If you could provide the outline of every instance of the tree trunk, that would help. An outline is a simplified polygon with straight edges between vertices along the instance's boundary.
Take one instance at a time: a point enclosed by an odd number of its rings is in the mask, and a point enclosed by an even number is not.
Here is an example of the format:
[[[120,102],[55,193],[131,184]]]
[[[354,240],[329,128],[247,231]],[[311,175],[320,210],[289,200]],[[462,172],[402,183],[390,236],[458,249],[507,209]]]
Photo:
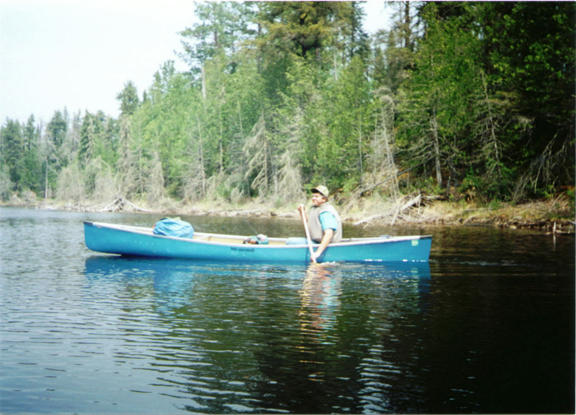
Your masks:
[[[202,65],[201,74],[201,80],[202,92],[202,96],[203,100],[206,100],[207,93],[206,80],[206,75],[205,64]]]
[[[388,135],[389,128],[387,124],[387,119],[383,116],[383,127],[382,131],[387,163],[386,170],[389,171],[393,178],[393,187],[392,191],[395,199],[398,199],[399,195],[398,175],[393,153],[389,141],[389,133]],[[390,130],[393,128],[390,126]]]
[[[405,29],[403,35],[404,39],[404,47],[409,50],[413,51],[412,38],[411,28],[412,22],[411,24],[410,7],[410,1],[404,1],[404,23]]]
[[[443,182],[441,170],[440,151],[439,139],[438,130],[438,126],[435,111],[431,121],[432,135],[433,139],[434,149],[435,167],[436,173],[436,179],[439,186],[442,187]]]
[[[362,187],[362,180],[364,172],[363,160],[362,141],[362,120],[361,116],[359,122],[358,143],[358,163],[360,182],[359,186]]]

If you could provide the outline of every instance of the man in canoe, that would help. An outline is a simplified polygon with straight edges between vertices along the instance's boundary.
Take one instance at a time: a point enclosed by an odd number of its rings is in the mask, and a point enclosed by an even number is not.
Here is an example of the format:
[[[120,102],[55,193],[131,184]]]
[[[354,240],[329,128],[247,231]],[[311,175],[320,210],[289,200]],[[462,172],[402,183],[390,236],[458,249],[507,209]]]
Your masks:
[[[311,261],[316,262],[319,257],[323,254],[329,244],[333,242],[339,242],[342,238],[342,226],[340,218],[335,208],[328,202],[329,192],[326,186],[322,185],[312,188],[312,198],[311,200],[313,205],[308,216],[308,221],[310,237],[314,242],[319,243],[319,245],[315,252],[311,252]],[[304,218],[304,206],[300,204],[299,211]]]

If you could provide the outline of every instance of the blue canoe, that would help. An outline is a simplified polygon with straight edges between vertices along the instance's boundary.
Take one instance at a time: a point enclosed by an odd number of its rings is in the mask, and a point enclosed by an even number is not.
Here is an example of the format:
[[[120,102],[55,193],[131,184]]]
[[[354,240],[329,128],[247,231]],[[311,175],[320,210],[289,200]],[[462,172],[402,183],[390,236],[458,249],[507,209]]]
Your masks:
[[[92,222],[84,222],[85,244],[92,251],[130,256],[189,259],[216,261],[272,263],[309,263],[309,250],[302,238],[268,238],[269,245],[244,245],[247,236],[213,234],[195,232],[193,239],[156,235],[151,228]],[[384,236],[369,238],[350,238],[330,245],[320,259],[321,262],[427,262],[430,255],[432,236]]]

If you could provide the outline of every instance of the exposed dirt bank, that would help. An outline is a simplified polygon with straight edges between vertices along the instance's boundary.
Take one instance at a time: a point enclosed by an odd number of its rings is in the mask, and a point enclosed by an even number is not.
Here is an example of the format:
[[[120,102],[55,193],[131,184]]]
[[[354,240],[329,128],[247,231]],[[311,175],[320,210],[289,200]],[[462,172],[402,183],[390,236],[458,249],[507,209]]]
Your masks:
[[[575,221],[574,202],[564,197],[515,205],[502,203],[493,203],[487,206],[481,206],[474,203],[442,201],[434,197],[427,197],[420,195],[407,195],[394,202],[385,200],[365,199],[354,201],[342,201],[336,204],[345,222],[357,225],[377,224],[382,225],[404,225],[409,224],[438,225],[479,225],[503,227],[514,229],[528,229],[548,233],[575,234]],[[194,204],[184,204],[171,200],[165,200],[152,206],[145,202],[128,200],[120,198],[106,203],[13,200],[3,206],[15,206],[89,212],[137,212],[167,215],[209,215],[235,217],[281,217],[298,219],[297,204],[274,206],[256,201],[234,206],[222,201],[205,202]]]

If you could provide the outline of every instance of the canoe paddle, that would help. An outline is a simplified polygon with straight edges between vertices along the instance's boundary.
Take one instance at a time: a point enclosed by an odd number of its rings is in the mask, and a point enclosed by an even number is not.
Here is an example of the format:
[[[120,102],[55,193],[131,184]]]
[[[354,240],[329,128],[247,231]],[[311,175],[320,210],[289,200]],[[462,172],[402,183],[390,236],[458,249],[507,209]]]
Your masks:
[[[311,262],[317,263],[316,262],[314,258],[313,252],[312,243],[308,226],[307,221],[305,214],[305,210],[304,205],[301,204],[298,209],[301,215],[305,230],[308,248],[309,249]]]

